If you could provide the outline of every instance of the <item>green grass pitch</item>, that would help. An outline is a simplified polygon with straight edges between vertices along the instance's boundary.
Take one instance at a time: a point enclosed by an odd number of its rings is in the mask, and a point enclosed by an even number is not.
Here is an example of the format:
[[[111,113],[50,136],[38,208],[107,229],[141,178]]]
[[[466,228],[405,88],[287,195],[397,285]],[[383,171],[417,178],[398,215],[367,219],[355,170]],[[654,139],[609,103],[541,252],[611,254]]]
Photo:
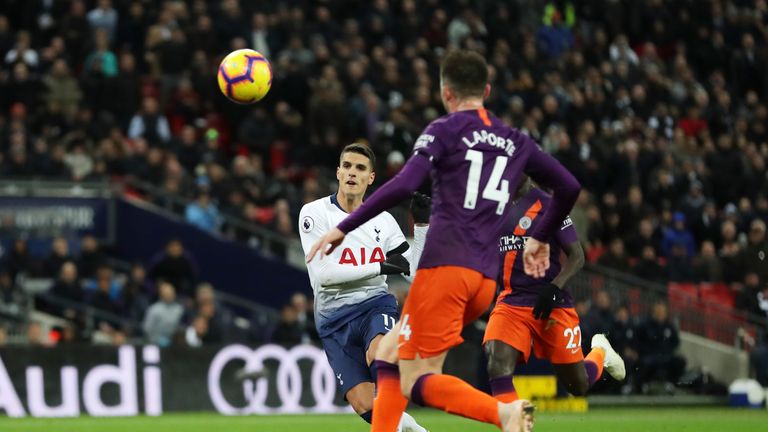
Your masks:
[[[114,418],[36,419],[0,419],[0,431],[7,432],[236,432],[290,432],[297,431],[320,432],[364,432],[370,430],[361,420],[352,415],[257,416],[241,417],[228,417],[204,413],[187,414],[169,414],[158,417]],[[768,431],[768,410],[742,410],[722,408],[660,408],[656,409],[594,409],[584,414],[542,413],[537,414],[536,432],[605,432],[609,431],[626,432],[676,432],[680,431],[703,432],[713,431],[763,432]],[[497,429],[472,421],[446,415],[435,411],[420,410],[411,412],[421,424],[433,432],[497,431]]]

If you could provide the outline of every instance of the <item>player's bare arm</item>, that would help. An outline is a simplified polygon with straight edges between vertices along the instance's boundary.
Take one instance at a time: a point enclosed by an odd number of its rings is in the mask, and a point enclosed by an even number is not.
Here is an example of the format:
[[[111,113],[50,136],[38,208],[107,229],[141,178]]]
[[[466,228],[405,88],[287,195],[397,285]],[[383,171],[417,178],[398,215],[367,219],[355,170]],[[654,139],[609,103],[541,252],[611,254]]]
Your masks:
[[[559,274],[554,279],[552,283],[561,289],[565,287],[572,278],[574,276],[583,268],[585,261],[585,253],[580,241],[575,241],[561,246],[566,256],[566,260]]]
[[[534,318],[548,320],[553,309],[562,297],[562,291],[569,281],[584,265],[584,252],[580,242],[578,240],[561,246],[566,255],[566,260],[557,276],[549,283],[539,287],[539,297],[533,310]]]

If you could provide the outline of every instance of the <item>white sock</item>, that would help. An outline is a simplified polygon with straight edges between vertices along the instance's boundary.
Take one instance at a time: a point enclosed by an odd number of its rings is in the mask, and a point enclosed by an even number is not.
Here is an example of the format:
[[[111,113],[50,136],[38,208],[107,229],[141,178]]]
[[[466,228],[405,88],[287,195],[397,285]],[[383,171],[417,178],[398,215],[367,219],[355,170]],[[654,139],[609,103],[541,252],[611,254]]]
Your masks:
[[[427,430],[419,425],[412,416],[405,412],[404,411],[397,430],[409,430],[415,432],[427,432]]]

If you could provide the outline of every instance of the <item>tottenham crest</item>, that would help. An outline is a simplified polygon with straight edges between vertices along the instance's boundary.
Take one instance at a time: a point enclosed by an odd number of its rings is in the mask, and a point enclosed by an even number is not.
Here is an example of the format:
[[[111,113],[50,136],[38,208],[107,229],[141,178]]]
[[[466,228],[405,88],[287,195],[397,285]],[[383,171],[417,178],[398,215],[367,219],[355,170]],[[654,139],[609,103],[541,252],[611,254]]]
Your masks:
[[[525,230],[529,229],[532,223],[531,217],[525,216],[520,219],[519,224],[520,228],[524,229]]]
[[[301,224],[301,228],[303,232],[307,233],[311,232],[315,225],[314,221],[311,217],[307,216],[305,216],[302,221]]]

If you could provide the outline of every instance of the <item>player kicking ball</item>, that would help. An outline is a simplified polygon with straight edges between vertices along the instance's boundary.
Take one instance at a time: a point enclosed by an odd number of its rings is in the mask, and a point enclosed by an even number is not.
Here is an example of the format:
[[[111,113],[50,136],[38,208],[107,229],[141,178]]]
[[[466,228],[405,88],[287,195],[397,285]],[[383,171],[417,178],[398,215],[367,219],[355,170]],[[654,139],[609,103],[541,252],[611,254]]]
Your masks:
[[[350,235],[347,244],[325,259],[307,263],[308,272],[315,299],[315,322],[327,357],[346,399],[358,415],[369,424],[372,420],[375,374],[372,363],[382,337],[394,327],[399,317],[396,299],[388,292],[386,275],[403,274],[408,280],[414,272],[424,243],[429,215],[429,199],[415,194],[411,206],[415,221],[413,249],[410,247],[396,221],[389,213],[385,212],[371,219]],[[361,205],[367,189],[375,180],[375,155],[368,146],[355,143],[345,147],[342,151],[337,172],[339,187],[337,193],[304,205],[300,212],[299,230],[303,248],[306,254],[314,243]],[[398,418],[398,431],[409,432],[425,431],[411,416],[404,412]]]
[[[516,365],[520,359],[527,363],[532,348],[538,358],[550,361],[560,381],[564,383],[571,394],[582,397],[599,378],[604,368],[614,379],[623,380],[626,374],[623,360],[613,349],[605,336],[599,333],[592,338],[592,350],[584,360],[581,346],[582,342],[578,316],[575,312],[572,295],[563,287],[584,265],[584,253],[570,218],[566,218],[555,235],[550,238],[550,266],[542,279],[532,278],[523,271],[522,252],[529,233],[535,229],[549,208],[551,197],[529,181],[525,181],[518,191],[505,232],[499,239],[499,251],[501,258],[502,291],[491,314],[483,342],[488,359],[488,369],[492,394],[498,401],[511,402],[518,399],[512,378]],[[561,249],[567,257],[562,269],[559,258]]]
[[[494,425],[507,432],[521,432],[532,428],[532,418],[529,401],[502,403],[460,379],[442,372],[447,351],[462,342],[461,333],[464,326],[478,318],[490,305],[495,295],[499,261],[496,245],[509,219],[511,195],[517,190],[524,172],[554,192],[550,208],[530,235],[523,254],[526,273],[539,278],[544,276],[549,264],[549,237],[555,234],[575,202],[581,188],[575,178],[551,156],[543,152],[533,140],[486,111],[482,102],[490,93],[487,63],[478,53],[457,49],[445,55],[440,70],[440,94],[447,114],[430,123],[415,143],[413,154],[398,175],[382,186],[356,210],[315,243],[306,258],[310,262],[319,251],[322,258],[342,247],[345,236],[354,236],[357,229],[409,196],[431,175],[432,181],[432,213],[423,253],[403,311],[396,347],[398,365],[383,361],[378,363],[377,392],[372,430],[376,432],[393,432],[409,398],[415,403]]]

